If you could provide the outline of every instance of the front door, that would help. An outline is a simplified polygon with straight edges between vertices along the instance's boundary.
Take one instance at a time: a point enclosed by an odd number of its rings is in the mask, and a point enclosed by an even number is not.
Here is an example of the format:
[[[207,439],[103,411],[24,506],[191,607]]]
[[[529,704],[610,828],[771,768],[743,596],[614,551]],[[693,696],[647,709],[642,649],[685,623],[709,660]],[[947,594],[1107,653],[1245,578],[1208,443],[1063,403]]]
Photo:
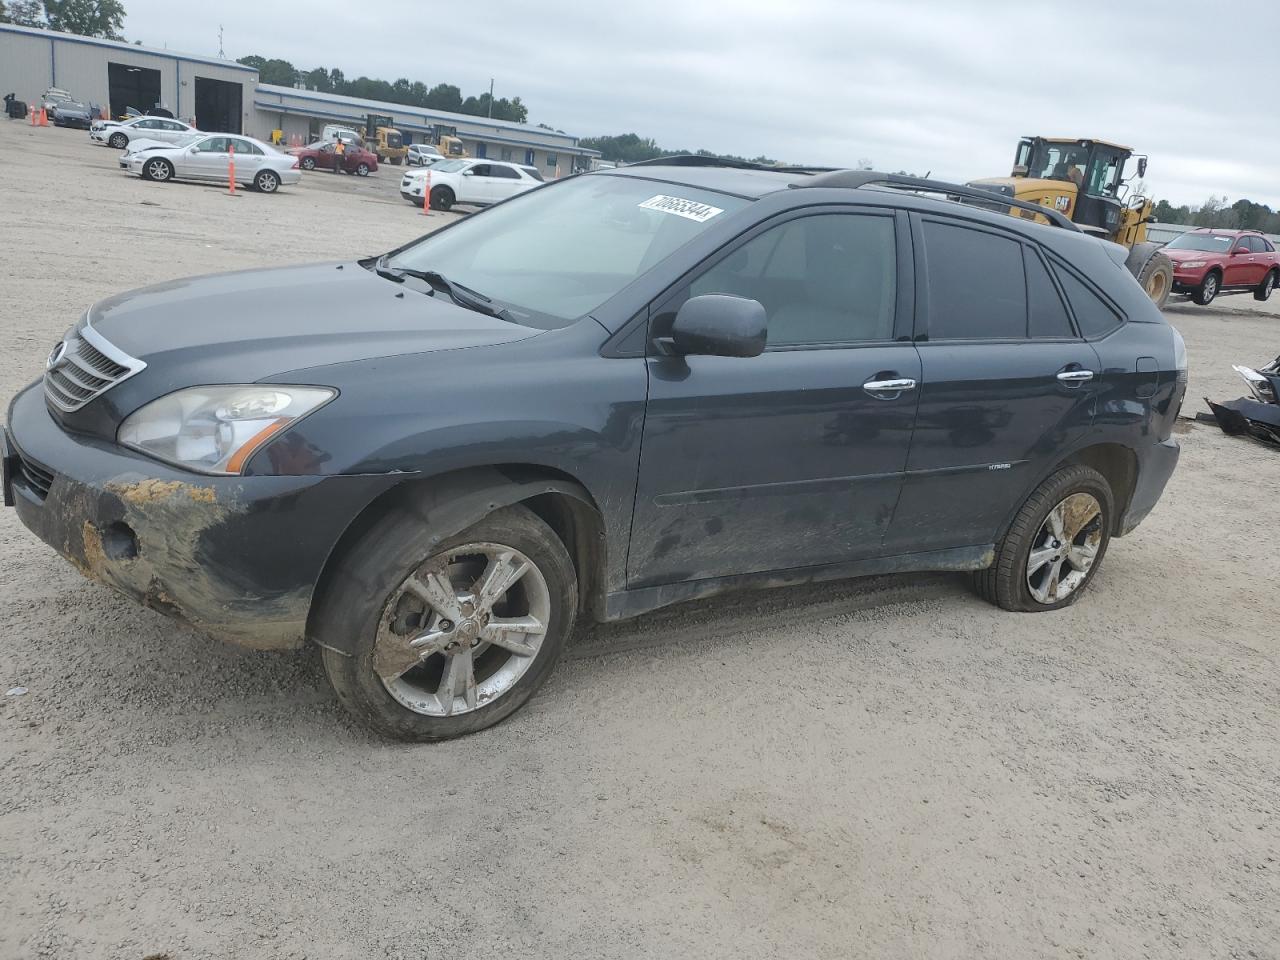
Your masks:
[[[756,358],[650,356],[649,391],[628,568],[630,587],[825,564],[877,555],[898,499],[915,413],[920,357],[908,338],[910,301],[905,222],[893,216],[827,208],[770,222],[730,246],[704,270],[654,306],[650,329],[654,337],[665,334],[680,304],[690,296],[719,292],[756,299],[765,306],[769,325],[767,350]],[[885,381],[900,381],[895,390],[883,387]]]
[[[180,155],[179,175],[195,179],[214,180],[227,178],[228,150],[228,138],[224,136],[211,136],[197,143]]]
[[[1101,368],[1094,348],[1077,334],[1051,269],[1036,248],[1011,235],[944,218],[923,217],[916,220],[917,310],[928,338],[918,342],[922,366],[919,407],[902,496],[889,537],[906,553],[993,543],[1000,526],[1024,494],[1091,425]]]
[[[464,171],[461,180],[462,192],[457,201],[463,203],[490,203],[493,199],[493,177],[491,173],[491,165],[487,163],[477,163]]]

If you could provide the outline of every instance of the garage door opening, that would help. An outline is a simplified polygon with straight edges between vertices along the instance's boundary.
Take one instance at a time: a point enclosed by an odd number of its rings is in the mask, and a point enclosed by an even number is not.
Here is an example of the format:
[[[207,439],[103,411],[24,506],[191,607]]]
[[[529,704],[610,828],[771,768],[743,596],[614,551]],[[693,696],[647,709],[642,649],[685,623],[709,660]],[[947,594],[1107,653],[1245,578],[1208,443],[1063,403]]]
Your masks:
[[[129,107],[144,113],[160,105],[161,75],[159,70],[112,62],[108,62],[109,96],[111,115],[116,118],[124,115]]]
[[[200,77],[195,79],[195,125],[202,131],[241,134],[242,112],[242,84]]]

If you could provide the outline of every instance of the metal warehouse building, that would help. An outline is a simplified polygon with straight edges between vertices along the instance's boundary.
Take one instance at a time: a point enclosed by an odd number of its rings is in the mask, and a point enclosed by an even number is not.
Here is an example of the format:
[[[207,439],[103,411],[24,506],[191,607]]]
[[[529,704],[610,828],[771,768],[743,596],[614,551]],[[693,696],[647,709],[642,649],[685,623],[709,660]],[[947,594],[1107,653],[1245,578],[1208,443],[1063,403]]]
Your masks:
[[[231,61],[2,23],[0,27],[0,92],[14,92],[19,98],[34,104],[48,87],[60,87],[89,103],[108,107],[112,116],[121,116],[129,106],[145,111],[159,106],[207,131],[243,133],[269,141],[273,130],[282,130],[287,141],[298,135],[305,141],[317,135],[326,123],[340,123],[363,131],[367,114],[391,117],[407,143],[432,142],[440,132],[461,137],[469,155],[536,165],[547,178],[581,169],[600,153],[579,146],[577,137],[529,125],[260,83],[257,70]]]

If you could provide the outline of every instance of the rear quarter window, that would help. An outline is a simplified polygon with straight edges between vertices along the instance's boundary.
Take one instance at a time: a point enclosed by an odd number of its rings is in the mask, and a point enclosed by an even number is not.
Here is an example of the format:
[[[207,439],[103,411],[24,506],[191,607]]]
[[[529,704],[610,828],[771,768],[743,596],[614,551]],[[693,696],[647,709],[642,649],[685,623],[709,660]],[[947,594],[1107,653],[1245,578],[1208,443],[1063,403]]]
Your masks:
[[[1119,327],[1123,321],[1119,314],[1095,292],[1069,270],[1055,264],[1055,273],[1065,293],[1081,335],[1089,339],[1104,336]]]

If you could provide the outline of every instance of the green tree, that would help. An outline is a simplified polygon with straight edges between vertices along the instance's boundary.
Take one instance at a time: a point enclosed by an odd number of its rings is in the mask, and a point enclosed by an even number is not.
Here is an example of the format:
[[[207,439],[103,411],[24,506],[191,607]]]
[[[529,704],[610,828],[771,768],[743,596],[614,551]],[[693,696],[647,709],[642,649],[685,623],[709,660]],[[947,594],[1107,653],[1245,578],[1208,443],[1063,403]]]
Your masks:
[[[278,85],[292,86],[298,81],[300,73],[290,62],[279,59],[267,59],[257,55],[251,55],[239,58],[236,62],[252,67],[258,71],[261,82]]]
[[[305,86],[311,89],[322,92],[332,92],[332,87],[329,72],[325,67],[318,67],[302,74],[301,79]]]
[[[463,100],[460,89],[453,85],[441,83],[431,88],[428,92],[424,106],[431,109],[457,113],[462,112]]]
[[[9,0],[8,4],[0,3],[0,22],[9,22],[22,26],[42,28],[46,26],[43,16],[41,0]]]
[[[125,10],[120,0],[44,0],[44,10],[49,28],[56,31],[110,39],[123,39],[120,32],[125,18]]]

